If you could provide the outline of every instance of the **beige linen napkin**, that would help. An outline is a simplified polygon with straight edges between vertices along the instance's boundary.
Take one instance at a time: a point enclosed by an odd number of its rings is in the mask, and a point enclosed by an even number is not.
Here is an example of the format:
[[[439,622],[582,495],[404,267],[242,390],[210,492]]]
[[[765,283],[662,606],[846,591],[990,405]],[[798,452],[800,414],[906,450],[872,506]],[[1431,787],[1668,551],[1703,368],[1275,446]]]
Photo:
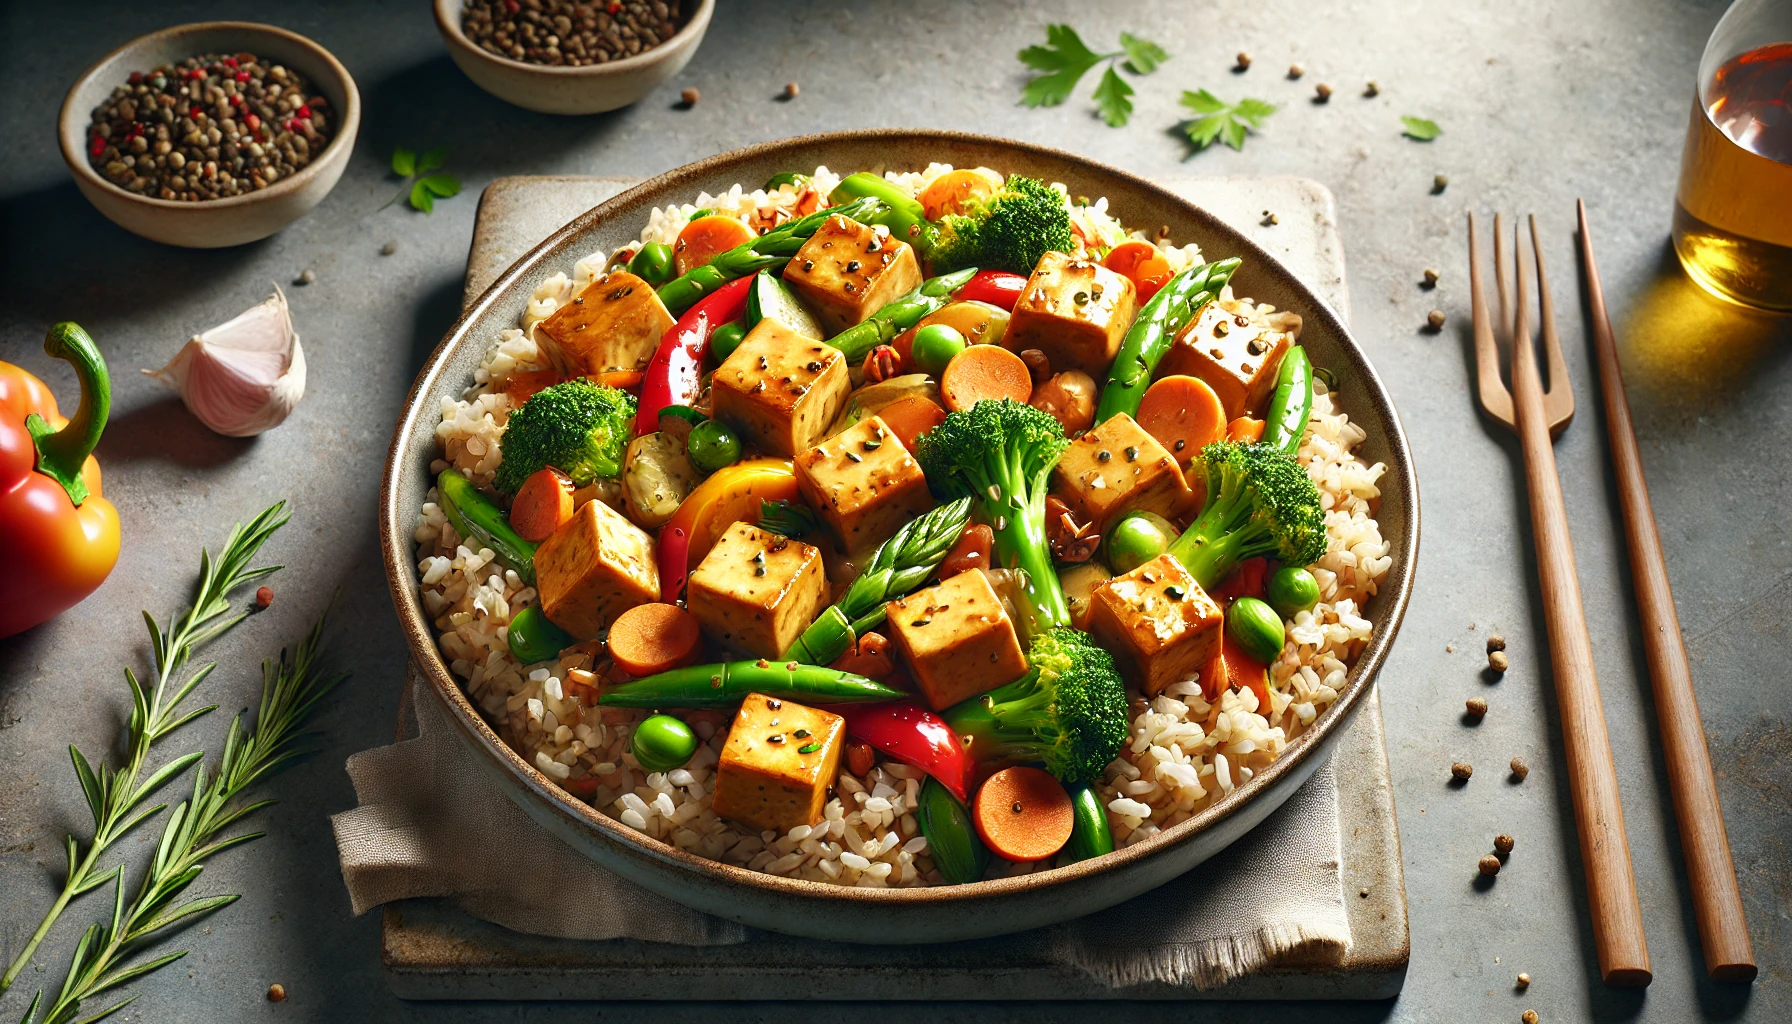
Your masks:
[[[346,764],[360,805],[333,817],[343,875],[356,915],[389,901],[421,897],[444,897],[472,915],[521,932],[579,939],[625,938],[692,945],[718,945],[750,941],[756,932],[658,896],[596,865],[532,822],[484,773],[425,684],[412,675],[410,697],[419,736],[353,755]],[[1240,841],[1179,879],[1111,910],[1036,933],[1055,960],[1116,987],[1152,981],[1210,989],[1286,954],[1321,960],[1341,953],[1350,940],[1339,873],[1339,835],[1335,784],[1328,763],[1278,811]]]

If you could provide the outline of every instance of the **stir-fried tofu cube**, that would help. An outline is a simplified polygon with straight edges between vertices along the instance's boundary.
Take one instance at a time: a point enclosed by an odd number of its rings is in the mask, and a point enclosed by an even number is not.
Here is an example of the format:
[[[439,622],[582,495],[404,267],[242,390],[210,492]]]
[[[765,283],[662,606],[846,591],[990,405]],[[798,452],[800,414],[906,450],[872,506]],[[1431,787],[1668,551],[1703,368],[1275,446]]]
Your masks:
[[[943,709],[1021,677],[1028,666],[1012,621],[983,571],[973,569],[887,605],[888,628],[923,697],[934,710]]]
[[[791,457],[818,442],[844,406],[851,389],[844,355],[837,349],[801,335],[768,317],[756,325],[712,377],[712,400],[715,417],[735,424],[756,446],[769,453]]]
[[[586,502],[535,551],[534,564],[542,610],[550,621],[583,640],[601,634],[621,612],[636,605],[658,600],[660,585],[652,537],[606,504],[596,500]]]
[[[1143,509],[1172,519],[1192,497],[1176,460],[1128,414],[1121,413],[1075,439],[1066,448],[1052,476],[1052,493],[1064,500],[1079,521],[1094,524],[1097,533],[1102,533],[1125,512]]]
[[[1104,379],[1136,312],[1136,290],[1131,280],[1091,260],[1074,258],[1059,252],[1047,252],[1038,263],[1013,309],[1002,344],[1011,350],[1039,349],[1049,358],[1053,370],[1082,370],[1098,380]]]
[[[891,236],[887,227],[866,225],[838,215],[826,219],[785,268],[783,277],[831,335],[867,319],[877,309],[920,285],[922,275],[912,246]]]
[[[1281,360],[1298,333],[1299,318],[1294,319],[1291,330],[1280,330],[1240,311],[1227,309],[1219,302],[1211,302],[1182,329],[1159,365],[1158,375],[1178,374],[1197,377],[1208,383],[1220,400],[1227,419],[1260,413],[1274,387]]]
[[[829,602],[821,553],[814,547],[738,521],[726,530],[688,579],[687,606],[707,634],[725,647],[763,658],[776,659],[786,650]]]
[[[1148,696],[1155,696],[1172,683],[1190,677],[1221,649],[1222,610],[1173,556],[1166,553],[1098,587],[1093,596],[1090,631],[1113,656],[1125,678]]]
[[[829,788],[838,774],[845,733],[843,718],[832,713],[755,693],[747,695],[733,722],[718,763],[713,802],[715,813],[759,831],[774,830],[781,834],[800,825],[814,825],[822,819]]]
[[[865,554],[893,534],[901,525],[934,507],[924,473],[899,437],[875,414],[796,456],[795,463],[799,487],[805,501],[817,511],[848,554]]]
[[[550,356],[562,371],[570,375],[595,374],[608,371],[639,371],[646,367],[666,331],[674,325],[674,320],[649,283],[632,273],[617,271],[598,278],[536,327]]]

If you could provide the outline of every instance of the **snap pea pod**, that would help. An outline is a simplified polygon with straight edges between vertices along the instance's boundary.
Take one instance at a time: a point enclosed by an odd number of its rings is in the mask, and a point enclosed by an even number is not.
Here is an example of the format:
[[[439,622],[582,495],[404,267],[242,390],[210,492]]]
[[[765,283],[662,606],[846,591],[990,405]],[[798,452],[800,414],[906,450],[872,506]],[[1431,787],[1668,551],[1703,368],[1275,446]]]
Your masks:
[[[886,207],[878,199],[864,198],[843,205],[825,208],[784,224],[757,238],[720,254],[703,266],[697,267],[659,287],[655,292],[673,316],[679,315],[699,300],[732,280],[764,270],[780,271],[829,216],[840,215],[865,224]]]
[[[867,319],[828,340],[827,344],[840,350],[847,358],[849,365],[858,365],[877,345],[886,344],[950,302],[952,293],[967,283],[976,272],[974,267],[928,279],[916,289],[881,307]]]
[[[535,585],[534,555],[537,546],[521,538],[511,527],[504,512],[457,470],[450,468],[442,471],[438,477],[438,505],[459,534],[473,543],[468,546],[489,548],[528,585]]]
[[[874,198],[886,207],[863,222],[888,226],[895,237],[916,246],[920,255],[924,256],[934,228],[926,218],[922,204],[912,196],[880,175],[868,172],[856,172],[842,179],[829,196],[829,201],[837,205],[864,198]]]
[[[760,693],[768,697],[820,704],[899,700],[910,695],[855,673],[790,661],[772,662],[762,659],[683,667],[629,682],[601,694],[599,704],[605,706],[639,708],[700,708],[737,704],[750,693]]]
[[[929,855],[945,880],[953,885],[980,881],[990,861],[990,853],[978,835],[965,806],[938,780],[929,775],[922,787],[915,814],[923,834],[928,839]]]
[[[1216,297],[1242,261],[1236,257],[1187,268],[1164,285],[1141,309],[1124,339],[1109,372],[1108,381],[1102,390],[1095,418],[1097,425],[1121,413],[1136,414],[1153,372],[1172,343],[1176,334],[1204,305]]]
[[[1074,788],[1071,794],[1073,809],[1073,831],[1068,844],[1068,851],[1074,861],[1082,861],[1113,852],[1115,846],[1107,813],[1096,790],[1091,785]]]
[[[1313,367],[1302,346],[1293,346],[1285,354],[1278,370],[1278,379],[1267,414],[1264,441],[1290,455],[1295,453],[1308,424],[1313,401]]]

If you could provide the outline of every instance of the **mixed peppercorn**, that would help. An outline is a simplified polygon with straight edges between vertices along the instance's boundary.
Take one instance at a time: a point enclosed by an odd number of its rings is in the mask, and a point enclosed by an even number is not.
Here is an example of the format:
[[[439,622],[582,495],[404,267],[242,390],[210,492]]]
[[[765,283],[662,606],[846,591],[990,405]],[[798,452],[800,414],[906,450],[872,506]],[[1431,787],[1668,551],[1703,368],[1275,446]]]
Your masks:
[[[201,55],[145,72],[135,72],[93,111],[87,150],[91,165],[110,182],[133,193],[167,200],[204,201],[251,193],[292,175],[316,158],[329,143],[332,117],[328,103],[300,74],[278,64],[268,64],[251,53]]]
[[[462,31],[477,46],[497,56],[528,63],[555,66],[589,66],[637,55],[670,39],[679,29],[680,3],[675,0],[466,0],[462,13]]]

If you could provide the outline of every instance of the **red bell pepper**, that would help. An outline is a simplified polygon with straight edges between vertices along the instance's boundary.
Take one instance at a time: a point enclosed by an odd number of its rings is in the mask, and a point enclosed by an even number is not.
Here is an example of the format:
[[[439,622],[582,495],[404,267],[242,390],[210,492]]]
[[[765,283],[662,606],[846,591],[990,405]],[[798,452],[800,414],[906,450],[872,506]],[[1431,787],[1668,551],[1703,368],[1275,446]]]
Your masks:
[[[657,432],[660,411],[668,406],[692,404],[699,395],[703,363],[710,337],[717,327],[741,318],[744,314],[754,274],[729,282],[688,309],[664,335],[645,372],[635,427],[636,435]]]
[[[1028,278],[1014,273],[996,270],[984,270],[978,272],[964,285],[953,294],[954,299],[964,301],[982,301],[1011,312],[1025,287]]]
[[[958,737],[940,716],[914,702],[901,701],[876,704],[831,706],[828,710],[845,717],[848,736],[863,741],[886,755],[922,770],[940,782],[961,801],[966,801],[975,766]]]
[[[1264,600],[1268,571],[1267,558],[1255,557],[1239,562],[1229,574],[1209,592],[1218,601],[1227,602],[1240,597],[1253,597]]]

